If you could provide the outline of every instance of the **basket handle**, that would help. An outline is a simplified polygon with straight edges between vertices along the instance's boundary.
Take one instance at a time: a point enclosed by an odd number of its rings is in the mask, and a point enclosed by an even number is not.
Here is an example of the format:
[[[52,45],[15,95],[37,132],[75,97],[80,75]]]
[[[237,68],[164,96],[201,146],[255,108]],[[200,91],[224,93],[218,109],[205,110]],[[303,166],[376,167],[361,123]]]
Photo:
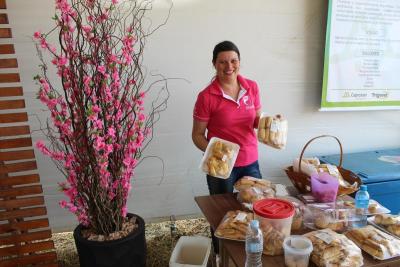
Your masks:
[[[301,172],[301,164],[304,152],[305,152],[305,150],[310,143],[316,139],[327,137],[331,137],[335,139],[338,143],[340,148],[340,157],[339,166],[337,167],[341,168],[342,164],[343,152],[342,145],[340,141],[337,137],[330,135],[322,135],[313,138],[307,142],[305,146],[303,148],[301,152],[300,158],[299,161],[299,172]]]

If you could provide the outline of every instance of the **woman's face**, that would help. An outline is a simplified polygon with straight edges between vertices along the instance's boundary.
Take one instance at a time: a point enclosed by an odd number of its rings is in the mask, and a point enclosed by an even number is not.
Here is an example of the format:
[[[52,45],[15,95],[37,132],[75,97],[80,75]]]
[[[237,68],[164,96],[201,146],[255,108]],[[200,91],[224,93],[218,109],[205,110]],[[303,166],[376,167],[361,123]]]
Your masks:
[[[222,52],[219,52],[215,61],[214,66],[216,70],[216,74],[219,79],[221,80],[234,79],[236,80],[240,67],[240,62],[238,54],[234,51],[226,51]]]

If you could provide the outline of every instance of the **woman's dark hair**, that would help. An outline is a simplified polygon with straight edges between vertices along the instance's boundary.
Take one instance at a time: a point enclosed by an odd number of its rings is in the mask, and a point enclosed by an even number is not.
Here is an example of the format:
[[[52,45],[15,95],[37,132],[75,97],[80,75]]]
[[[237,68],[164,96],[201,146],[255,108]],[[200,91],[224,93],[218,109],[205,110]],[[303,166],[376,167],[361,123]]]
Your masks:
[[[222,41],[215,46],[213,52],[213,57],[212,61],[214,65],[216,60],[216,59],[219,53],[222,52],[229,51],[233,51],[237,53],[240,61],[240,53],[238,48],[233,42],[229,41]]]

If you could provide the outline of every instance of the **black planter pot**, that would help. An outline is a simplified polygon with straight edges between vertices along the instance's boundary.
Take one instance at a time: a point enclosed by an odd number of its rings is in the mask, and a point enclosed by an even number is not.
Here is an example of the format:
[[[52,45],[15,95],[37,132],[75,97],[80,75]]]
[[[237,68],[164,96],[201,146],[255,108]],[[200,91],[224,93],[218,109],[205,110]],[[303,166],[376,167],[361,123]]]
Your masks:
[[[73,234],[78,253],[80,265],[82,267],[145,267],[146,263],[146,251],[145,228],[145,224],[143,219],[137,215],[133,214],[128,214],[128,217],[137,217],[136,222],[138,226],[133,233],[124,238],[117,240],[100,242],[98,241],[90,241],[81,237],[81,231],[84,227],[82,225],[78,225],[75,229]]]

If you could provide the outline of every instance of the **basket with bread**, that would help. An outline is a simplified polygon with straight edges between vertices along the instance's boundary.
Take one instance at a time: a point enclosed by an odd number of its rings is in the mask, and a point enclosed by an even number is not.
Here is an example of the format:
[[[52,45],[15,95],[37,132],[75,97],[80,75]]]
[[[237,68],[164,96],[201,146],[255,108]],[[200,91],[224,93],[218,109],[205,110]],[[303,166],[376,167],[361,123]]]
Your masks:
[[[362,249],[375,258],[380,260],[384,260],[399,256],[400,256],[400,240],[397,239],[369,225],[362,228],[353,229],[345,233],[345,235],[352,240]]]
[[[302,193],[311,193],[311,175],[316,172],[327,172],[332,176],[337,178],[339,183],[337,195],[347,195],[356,192],[361,184],[361,180],[357,175],[350,171],[343,168],[342,169],[343,150],[341,142],[337,137],[330,135],[322,135],[313,138],[306,143],[302,150],[299,158],[294,160],[293,166],[290,166],[285,169],[287,175],[295,187]],[[338,142],[340,149],[340,160],[338,166],[327,164],[321,164],[318,158],[303,158],[304,153],[309,144],[315,140],[323,137],[329,137],[333,138]]]
[[[361,251],[359,247],[352,241],[343,234],[339,234],[329,229],[320,230],[314,231],[304,234],[304,236],[310,239],[313,245],[313,250],[311,254],[311,259],[317,266],[322,267],[328,266],[333,267],[345,266],[348,267],[359,267],[363,265],[363,259]]]
[[[253,213],[244,212],[244,211],[237,210],[235,211],[228,211],[218,226],[215,232],[215,236],[219,238],[232,240],[245,241],[247,229],[250,222],[254,218]]]

